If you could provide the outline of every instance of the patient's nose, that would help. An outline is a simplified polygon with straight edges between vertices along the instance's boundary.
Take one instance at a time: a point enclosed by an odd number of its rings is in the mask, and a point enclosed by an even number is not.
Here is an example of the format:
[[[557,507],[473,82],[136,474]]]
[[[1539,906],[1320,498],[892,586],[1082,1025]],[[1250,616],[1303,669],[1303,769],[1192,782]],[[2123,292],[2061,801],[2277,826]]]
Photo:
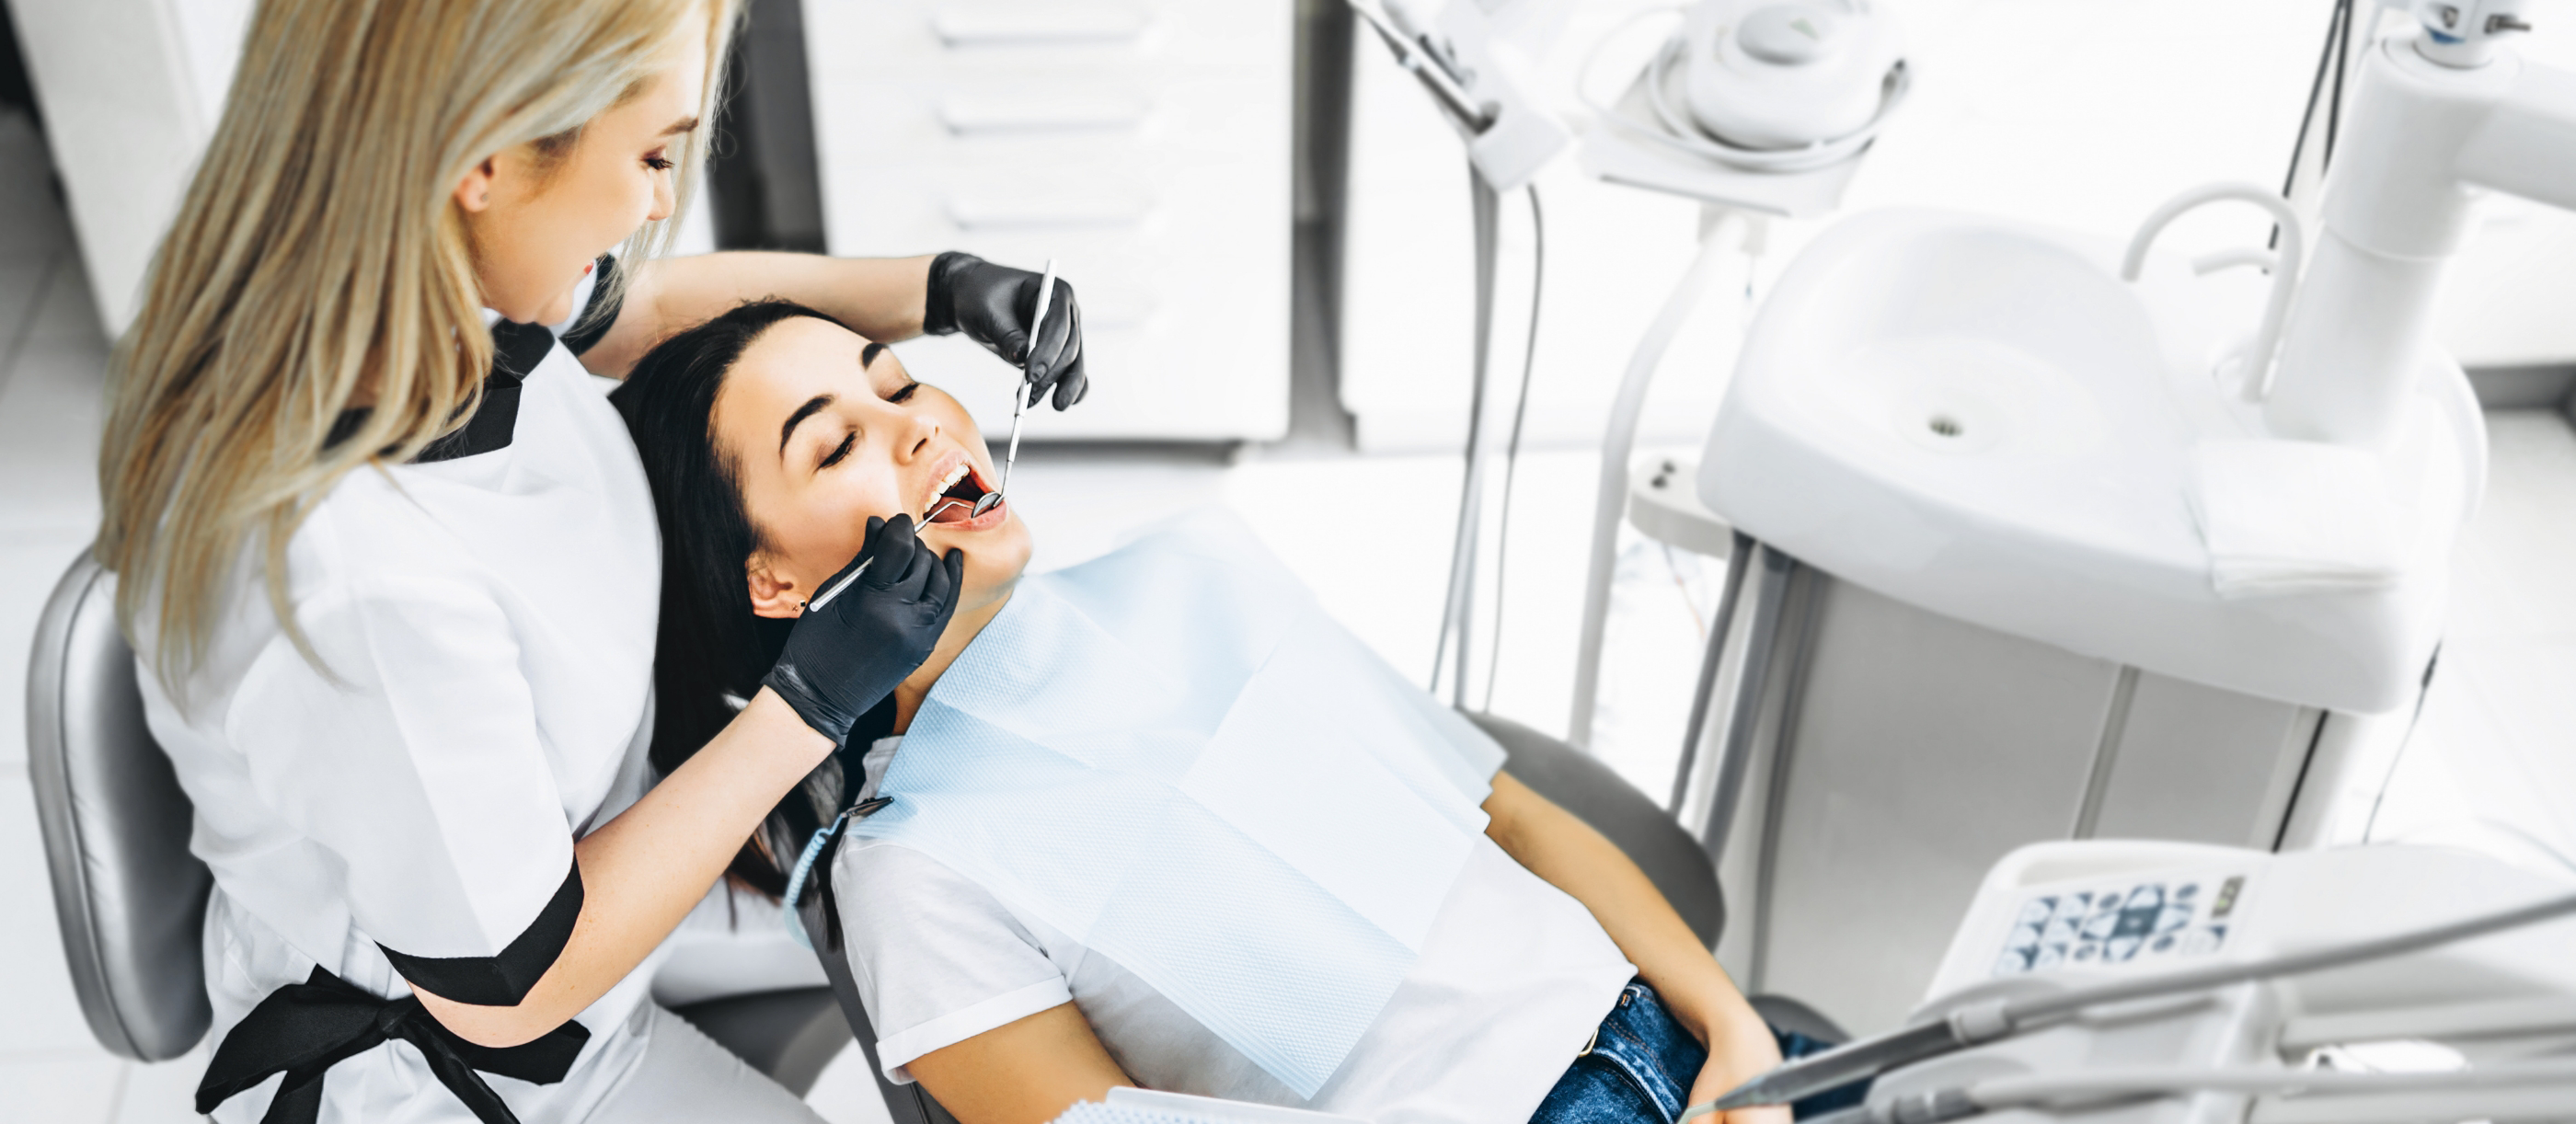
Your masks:
[[[902,439],[897,442],[897,455],[900,460],[908,462],[922,457],[932,452],[934,440],[942,431],[937,420],[922,414],[909,412],[905,415],[907,428],[902,432]]]

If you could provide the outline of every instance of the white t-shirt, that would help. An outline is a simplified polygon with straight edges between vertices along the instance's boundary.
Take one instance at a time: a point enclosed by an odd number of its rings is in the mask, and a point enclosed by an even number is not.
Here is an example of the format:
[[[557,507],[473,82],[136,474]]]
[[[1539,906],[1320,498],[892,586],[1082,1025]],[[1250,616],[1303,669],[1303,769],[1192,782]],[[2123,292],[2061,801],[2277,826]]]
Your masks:
[[[1009,908],[971,880],[926,854],[897,844],[845,839],[832,873],[855,981],[878,1039],[879,1058],[890,1080],[908,1083],[910,1060],[1032,1014],[1072,1001],[1128,1076],[1150,1088],[1351,1115],[1384,1124],[1483,1124],[1527,1120],[1606,1015],[1635,970],[1585,908],[1480,836],[1408,976],[1362,1039],[1312,1101],[1304,1101],[1131,972],[1032,916]],[[887,737],[870,749],[862,795],[871,795],[901,739]]]
[[[410,991],[386,950],[464,990],[521,990],[551,962],[568,934],[573,843],[635,800],[647,786],[651,672],[658,609],[659,543],[649,488],[627,430],[588,374],[562,345],[527,328],[502,349],[526,370],[510,406],[488,397],[459,456],[349,473],[320,503],[288,544],[289,603],[329,675],[296,650],[273,616],[255,565],[237,571],[205,665],[183,686],[194,705],[183,712],[141,662],[147,721],[196,808],[191,847],[216,876],[204,941],[216,1043],[262,999],[320,967],[380,997]],[[542,1086],[491,1075],[488,1082],[528,1124],[581,1120],[642,1053],[631,1016],[652,982],[649,962],[578,1017],[592,1035],[564,1082]],[[326,1072],[323,1121],[470,1122],[474,1119],[408,1045],[390,1044],[346,1059]],[[223,1124],[259,1120],[277,1084],[276,1078],[217,1109]],[[483,1002],[433,982],[449,998]]]

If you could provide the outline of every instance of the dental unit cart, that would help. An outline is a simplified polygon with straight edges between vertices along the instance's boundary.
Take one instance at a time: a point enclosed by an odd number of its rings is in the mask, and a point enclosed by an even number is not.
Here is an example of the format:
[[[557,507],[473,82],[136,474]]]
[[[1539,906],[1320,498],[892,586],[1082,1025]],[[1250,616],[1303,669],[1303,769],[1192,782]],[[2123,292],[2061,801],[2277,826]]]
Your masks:
[[[1732,535],[1730,573],[1702,669],[1674,805],[1716,858],[1735,913],[1718,953],[1747,991],[1791,992],[1861,1035],[1888,1029],[1946,968],[1936,953],[1989,866],[2024,843],[2118,837],[2286,851],[2359,838],[2361,824],[2331,819],[2380,790],[2435,664],[2453,545],[2484,490],[2485,430],[2463,372],[2426,338],[2432,290],[2482,187],[2576,208],[2576,75],[2525,62],[2497,40],[2528,30],[2520,0],[2420,1],[2406,29],[2371,46],[2313,224],[2262,187],[2217,184],[2181,194],[2121,242],[1976,215],[1891,209],[1844,220],[1800,255],[1757,314],[1697,469],[1696,496]],[[2277,253],[2251,247],[2186,261],[2151,250],[2174,216],[2214,201],[2262,207],[2281,231]],[[1688,523],[1687,504],[1654,515]]]
[[[2400,1124],[2466,1119],[2520,1122],[2576,1120],[2576,959],[2576,879],[2529,872],[2480,855],[2440,848],[2379,846],[2282,853],[2170,843],[2061,842],[2016,849],[1977,888],[1920,1005],[1901,1030],[1777,1068],[1714,1103],[1774,1103],[1866,1075],[1875,1078],[1866,1105],[1834,1116],[1835,1124],[1932,1124],[1969,1117],[2020,1124],[2079,1119],[2090,1124]]]

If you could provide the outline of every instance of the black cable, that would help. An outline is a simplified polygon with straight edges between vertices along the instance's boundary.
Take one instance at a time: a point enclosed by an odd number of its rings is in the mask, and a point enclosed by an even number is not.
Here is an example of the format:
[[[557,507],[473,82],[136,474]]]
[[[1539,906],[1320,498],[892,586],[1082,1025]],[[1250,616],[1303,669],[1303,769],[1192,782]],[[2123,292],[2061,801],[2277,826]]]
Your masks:
[[[2300,123],[2281,193],[2285,200],[2292,198],[2311,128],[2315,120],[2317,108],[2325,90],[2329,69],[2335,67],[2340,54],[2338,47],[2348,22],[2352,0],[2337,0],[2331,15],[2320,57]],[[2268,248],[2277,250],[2280,231],[2277,223],[2273,228]]]
[[[1538,189],[1534,182],[1525,188],[1533,226],[1533,279],[1522,378],[1507,447],[1496,546],[1496,613],[1490,645],[1487,689],[1481,710],[1490,714],[1498,672],[1507,592],[1507,567],[1511,505],[1517,462],[1534,374],[1535,349],[1538,337],[1544,278],[1544,224]]]

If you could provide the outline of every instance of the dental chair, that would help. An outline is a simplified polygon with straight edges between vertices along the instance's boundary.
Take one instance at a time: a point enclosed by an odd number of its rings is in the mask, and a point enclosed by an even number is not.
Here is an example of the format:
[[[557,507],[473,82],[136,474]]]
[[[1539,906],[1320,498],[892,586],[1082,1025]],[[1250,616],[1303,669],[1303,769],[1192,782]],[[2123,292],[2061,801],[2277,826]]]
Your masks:
[[[120,1056],[146,1062],[169,1060],[190,1051],[206,1033],[211,1014],[203,979],[202,933],[212,874],[187,848],[194,810],[145,724],[134,657],[115,625],[114,579],[85,552],[63,577],[42,613],[30,662],[27,706],[29,765],[67,961],[83,1014],[100,1045]],[[745,1061],[801,1096],[852,1037],[829,988],[800,988],[709,1000],[674,1010]]]
[[[1605,835],[1642,869],[1704,944],[1713,948],[1725,923],[1725,906],[1713,865],[1701,845],[1654,801],[1624,781],[1606,765],[1557,739],[1498,716],[1470,713],[1466,716],[1506,749],[1506,771]],[[876,1053],[876,1039],[858,994],[846,957],[832,952],[818,936],[815,949],[895,1124],[956,1124],[955,1119],[918,1084],[896,1085],[886,1079]],[[1848,1037],[1827,1018],[1793,999],[1768,995],[1750,997],[1751,1004],[1771,1024],[1830,1044]],[[800,903],[800,917],[809,934],[827,932],[821,894],[807,894]]]

